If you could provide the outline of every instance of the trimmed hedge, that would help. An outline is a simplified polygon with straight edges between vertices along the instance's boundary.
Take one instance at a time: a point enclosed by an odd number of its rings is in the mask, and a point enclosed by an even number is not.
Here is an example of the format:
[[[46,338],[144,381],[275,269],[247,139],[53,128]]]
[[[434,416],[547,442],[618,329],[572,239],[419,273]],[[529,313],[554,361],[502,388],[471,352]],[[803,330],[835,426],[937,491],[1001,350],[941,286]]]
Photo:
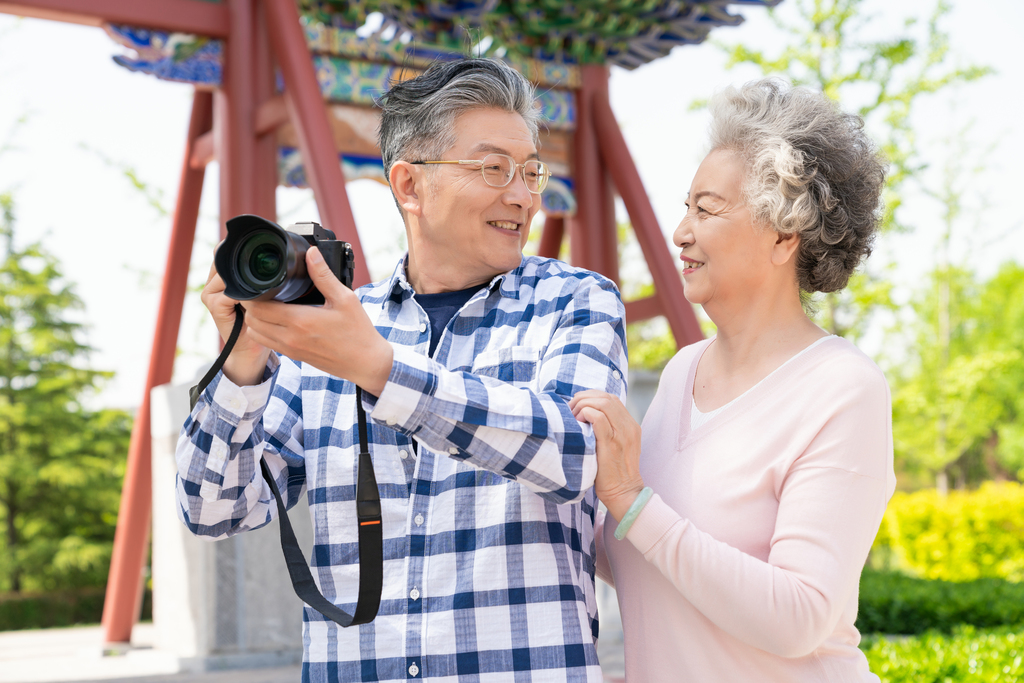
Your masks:
[[[960,583],[919,579],[895,573],[873,571],[866,568],[861,577],[857,627],[862,633],[917,634],[932,630],[949,633],[962,624],[969,624],[979,627],[989,627],[1024,624],[1024,583],[1014,583],[999,579],[983,579]]]
[[[97,624],[101,621],[105,592],[103,588],[92,588],[70,592],[43,594],[28,594],[18,593],[0,594],[0,631],[48,628],[85,624]],[[152,593],[147,589],[143,599],[142,620],[152,620]]]
[[[1020,627],[979,631],[972,626],[960,626],[950,635],[931,632],[918,636],[895,638],[875,635],[866,637],[859,645],[867,657],[871,671],[880,677],[883,683],[1024,683],[1024,628]]]
[[[897,492],[890,501],[872,549],[871,565],[876,568],[897,569],[923,578],[962,582],[983,578],[1000,578],[1012,581],[1024,581],[1024,485],[1010,482],[986,482],[976,491],[953,491],[943,498],[933,489],[907,493]]]

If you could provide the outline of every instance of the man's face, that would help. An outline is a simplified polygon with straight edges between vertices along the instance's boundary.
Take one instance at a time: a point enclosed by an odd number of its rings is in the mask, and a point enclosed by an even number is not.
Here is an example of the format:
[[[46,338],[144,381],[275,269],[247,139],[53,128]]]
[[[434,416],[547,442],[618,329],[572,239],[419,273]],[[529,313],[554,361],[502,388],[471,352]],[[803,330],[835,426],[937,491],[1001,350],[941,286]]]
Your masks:
[[[522,169],[517,169],[512,181],[503,188],[491,187],[485,181],[478,166],[446,164],[420,167],[426,170],[427,191],[422,199],[422,214],[419,221],[419,230],[410,235],[410,254],[420,275],[432,280],[452,284],[444,289],[483,283],[519,265],[533,218],[540,206],[540,195],[529,193],[522,176]],[[508,154],[518,165],[537,157],[537,149],[527,125],[520,115],[490,108],[469,110],[456,119],[456,142],[440,159],[445,160],[480,160],[490,153]]]

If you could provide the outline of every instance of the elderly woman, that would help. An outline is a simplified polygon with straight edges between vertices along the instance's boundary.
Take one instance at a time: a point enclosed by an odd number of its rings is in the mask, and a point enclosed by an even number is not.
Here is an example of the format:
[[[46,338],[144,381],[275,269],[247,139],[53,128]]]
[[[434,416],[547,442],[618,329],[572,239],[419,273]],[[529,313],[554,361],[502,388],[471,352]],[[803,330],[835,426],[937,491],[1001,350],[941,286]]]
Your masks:
[[[870,250],[885,171],[857,116],[844,114],[820,94],[766,79],[724,93],[712,103],[711,150],[696,172],[688,194],[686,215],[673,235],[683,263],[684,293],[689,302],[701,305],[717,327],[717,336],[684,348],[668,363],[641,430],[615,396],[593,391],[578,393],[571,404],[578,419],[593,424],[597,438],[597,494],[608,510],[598,528],[598,574],[617,588],[624,628],[626,679],[632,683],[672,681],[873,681],[855,629],[860,574],[893,487],[890,395],[878,366],[845,339],[827,334],[806,316],[800,292],[836,292]]]

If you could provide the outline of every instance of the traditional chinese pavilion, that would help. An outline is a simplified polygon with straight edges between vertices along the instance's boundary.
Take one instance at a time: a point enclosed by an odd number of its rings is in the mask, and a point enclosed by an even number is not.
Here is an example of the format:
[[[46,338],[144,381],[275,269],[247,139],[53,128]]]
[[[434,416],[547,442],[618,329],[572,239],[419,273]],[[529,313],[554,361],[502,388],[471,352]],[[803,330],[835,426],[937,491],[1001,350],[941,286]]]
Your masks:
[[[103,616],[107,643],[128,642],[137,613],[151,508],[149,390],[170,381],[205,168],[210,161],[219,162],[221,222],[242,212],[276,218],[276,185],[312,187],[323,224],[355,247],[357,286],[370,280],[345,188],[346,180],[370,177],[386,183],[375,138],[378,113],[373,102],[391,83],[417,75],[434,60],[450,60],[469,54],[503,59],[537,84],[545,125],[541,137],[542,156],[555,174],[542,199],[545,220],[539,252],[555,258],[567,236],[570,262],[619,280],[614,200],[621,195],[656,286],[653,296],[625,303],[629,322],[665,315],[679,347],[702,337],[694,313],[684,298],[678,273],[611,108],[608,93],[609,66],[634,69],[669,53],[676,46],[702,43],[714,27],[739,25],[743,18],[728,12],[731,4],[774,5],[780,0],[429,0],[0,0],[0,12],[101,27],[128,52],[113,59],[121,66],[169,80],[193,83],[195,88],[147,382],[132,438]]]

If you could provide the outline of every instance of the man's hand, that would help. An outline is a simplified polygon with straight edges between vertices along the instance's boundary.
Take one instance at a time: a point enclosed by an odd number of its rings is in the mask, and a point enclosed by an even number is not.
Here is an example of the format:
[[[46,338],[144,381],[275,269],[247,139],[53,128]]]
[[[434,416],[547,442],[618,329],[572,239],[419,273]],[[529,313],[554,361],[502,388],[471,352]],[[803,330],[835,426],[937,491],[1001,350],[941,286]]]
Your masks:
[[[260,384],[270,351],[270,350],[252,339],[246,320],[231,353],[223,366],[223,371],[226,377],[239,386]],[[225,283],[217,272],[215,266],[211,265],[208,281],[201,294],[201,300],[210,312],[219,331],[223,341],[227,341],[235,321],[234,305],[238,302],[224,295]]]
[[[342,284],[329,269],[317,248],[313,247],[306,252],[306,266],[312,281],[325,298],[323,307],[287,304],[271,301],[253,301],[243,302],[246,311],[245,324],[250,342],[276,351],[293,360],[307,363],[327,373],[351,381],[373,395],[380,396],[390,374],[393,362],[393,348],[377,331],[354,292]]]

